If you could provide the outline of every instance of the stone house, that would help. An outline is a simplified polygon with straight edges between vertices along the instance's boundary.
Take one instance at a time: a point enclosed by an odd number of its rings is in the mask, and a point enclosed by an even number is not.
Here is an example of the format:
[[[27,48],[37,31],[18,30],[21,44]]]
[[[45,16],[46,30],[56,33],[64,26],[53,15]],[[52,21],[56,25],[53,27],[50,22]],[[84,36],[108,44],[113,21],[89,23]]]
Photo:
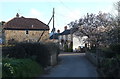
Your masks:
[[[4,24],[3,27],[5,39],[5,43],[14,42],[14,41],[21,42],[38,42],[38,41],[41,36],[41,40],[39,41],[45,42],[49,40],[49,26],[44,23],[41,21],[35,18],[26,18],[22,16],[23,17],[19,17],[19,14],[17,13],[16,17],[15,17],[9,21]]]

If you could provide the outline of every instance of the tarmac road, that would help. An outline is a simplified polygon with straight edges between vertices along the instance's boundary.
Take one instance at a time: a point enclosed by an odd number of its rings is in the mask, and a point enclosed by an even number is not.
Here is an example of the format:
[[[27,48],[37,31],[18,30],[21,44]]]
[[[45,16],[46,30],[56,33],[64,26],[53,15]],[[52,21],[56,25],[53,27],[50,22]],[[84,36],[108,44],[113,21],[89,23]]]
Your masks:
[[[50,70],[49,74],[44,75],[41,77],[98,77],[98,74],[96,70],[96,67],[87,60],[85,56],[85,53],[61,53],[59,56],[61,60],[60,64],[56,66]]]

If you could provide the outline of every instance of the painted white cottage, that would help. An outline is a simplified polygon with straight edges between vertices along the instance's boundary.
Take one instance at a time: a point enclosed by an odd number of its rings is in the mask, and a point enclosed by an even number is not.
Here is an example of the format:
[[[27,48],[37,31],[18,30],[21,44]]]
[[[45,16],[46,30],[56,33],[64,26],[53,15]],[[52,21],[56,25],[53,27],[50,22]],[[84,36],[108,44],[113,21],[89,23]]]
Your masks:
[[[67,26],[64,27],[65,30],[61,33],[60,34],[58,37],[59,38],[59,42],[62,50],[63,48],[64,52],[66,50],[70,51],[70,50],[74,52],[78,50],[80,46],[81,47],[84,47],[85,45],[86,44],[82,41],[86,39],[86,37],[77,37],[73,34],[75,33],[72,33],[71,29],[67,29]]]

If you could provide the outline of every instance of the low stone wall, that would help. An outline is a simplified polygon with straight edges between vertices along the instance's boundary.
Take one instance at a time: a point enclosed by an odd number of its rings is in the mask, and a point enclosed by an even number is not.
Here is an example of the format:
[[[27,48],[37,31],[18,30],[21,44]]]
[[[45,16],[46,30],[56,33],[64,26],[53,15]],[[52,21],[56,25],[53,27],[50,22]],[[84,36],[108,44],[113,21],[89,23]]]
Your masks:
[[[57,54],[55,53],[51,55],[50,60],[50,65],[53,66],[57,64]]]
[[[95,54],[94,53],[86,52],[86,58],[92,63],[96,66],[98,66],[97,62],[97,58]]]

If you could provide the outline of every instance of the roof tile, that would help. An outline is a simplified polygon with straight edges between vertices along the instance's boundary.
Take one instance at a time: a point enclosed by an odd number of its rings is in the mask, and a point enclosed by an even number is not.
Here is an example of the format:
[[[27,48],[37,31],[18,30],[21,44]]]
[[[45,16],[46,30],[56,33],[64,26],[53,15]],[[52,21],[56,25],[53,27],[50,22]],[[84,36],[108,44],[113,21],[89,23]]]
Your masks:
[[[49,30],[49,26],[42,22],[37,19],[33,18],[27,18],[21,17],[17,17],[12,19],[6,23],[5,24],[3,27],[5,28],[3,29],[34,29],[39,30],[37,29],[42,30],[40,29],[45,30]]]

